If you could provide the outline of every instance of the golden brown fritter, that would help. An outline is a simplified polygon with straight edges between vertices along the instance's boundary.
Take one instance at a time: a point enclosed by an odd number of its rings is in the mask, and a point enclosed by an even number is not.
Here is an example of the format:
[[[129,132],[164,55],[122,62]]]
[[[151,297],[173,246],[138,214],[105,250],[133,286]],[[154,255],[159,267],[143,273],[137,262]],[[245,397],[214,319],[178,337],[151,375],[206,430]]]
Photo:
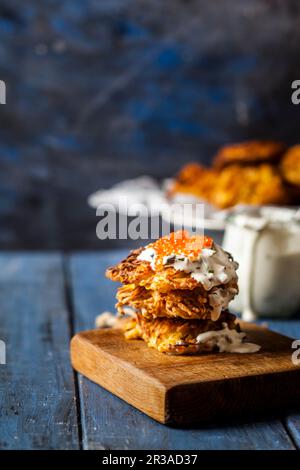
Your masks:
[[[192,290],[172,290],[166,293],[156,290],[148,290],[143,287],[130,284],[120,287],[117,293],[117,309],[122,315],[124,307],[129,306],[142,315],[147,318],[165,317],[172,318],[177,317],[189,320],[192,319],[210,319],[212,315],[212,308],[209,304],[209,294],[217,289],[229,289],[233,288],[235,291],[231,296],[232,299],[238,291],[237,282],[234,280],[227,284],[211,290],[213,291],[207,291],[200,285],[196,288]]]
[[[279,170],[274,166],[270,164],[244,165],[233,164],[217,170],[205,169],[199,166],[199,170],[197,170],[197,164],[185,166],[175,181],[169,195],[173,196],[177,193],[183,193],[190,194],[207,202],[221,209],[229,208],[238,204],[264,205],[275,204],[282,205],[290,203],[293,198],[292,194],[287,187],[282,178]]]
[[[154,348],[161,352],[178,355],[183,354],[193,354],[212,351],[212,346],[209,344],[197,344],[197,336],[207,331],[215,331],[223,329],[223,323],[227,324],[229,329],[234,329],[240,332],[239,325],[235,322],[236,317],[228,312],[223,312],[219,320],[215,322],[210,320],[189,320],[158,318],[154,320],[149,320],[138,314],[136,320],[131,319],[125,326],[125,335],[126,339],[135,339],[142,338],[149,346]]]
[[[149,263],[143,262],[137,259],[137,258],[144,248],[142,247],[135,250],[132,250],[126,258],[116,265],[108,268],[106,271],[106,276],[113,281],[120,282],[126,284],[132,283],[139,284],[139,281],[149,276],[153,273]]]
[[[144,248],[140,248],[131,252],[128,257],[115,266],[107,269],[106,276],[113,281],[118,281],[124,284],[132,284],[139,285],[148,289],[157,290],[161,292],[166,292],[177,289],[187,289],[189,290],[197,288],[199,284],[196,280],[191,277],[190,274],[182,271],[176,271],[174,268],[170,267],[162,271],[156,272],[151,269],[149,262],[143,261],[137,259],[138,256]]]
[[[117,290],[117,308],[119,313],[127,313],[128,306],[138,314],[152,320],[156,318],[195,320],[218,320],[222,311],[226,310],[229,303],[238,292],[236,269],[237,265],[227,252],[223,252],[220,257],[221,248],[216,245],[211,238],[206,236],[190,235],[182,230],[161,238],[143,248],[131,252],[127,258],[115,266],[108,269],[106,275],[112,280],[120,282],[124,285]],[[172,264],[176,257],[174,253],[178,255],[178,259],[183,262],[187,256],[190,262],[196,261],[200,264],[193,267],[200,270],[201,263],[206,274],[197,278],[206,281],[203,285],[196,277],[191,277],[191,273],[175,269]],[[199,256],[203,249],[207,250],[206,256],[216,255],[215,264],[203,259],[199,260]],[[163,264],[166,256],[170,264]],[[140,254],[144,255],[138,260]]]
[[[182,193],[189,194],[201,199],[205,200],[209,200],[211,192],[213,189],[215,181],[217,174],[214,170],[206,168],[198,163],[191,163],[184,166],[179,173],[176,178],[172,186],[169,191],[168,196],[172,197],[178,193]]]
[[[226,350],[226,345],[233,345],[233,338],[237,338],[227,328],[239,331],[234,316],[227,311],[228,302],[238,293],[236,270],[237,265],[229,254],[223,251],[207,236],[190,235],[185,231],[180,231],[161,238],[143,248],[131,252],[127,258],[115,266],[108,269],[106,274],[111,280],[123,282],[123,286],[118,289],[117,298],[117,308],[120,313],[128,313],[128,306],[136,317],[126,322],[125,336],[128,340],[140,338],[159,351],[172,354],[193,354],[210,351],[215,349]],[[203,264],[203,272],[197,279],[209,281],[203,285],[191,276],[190,272],[178,271],[172,266],[178,262],[186,262],[185,256],[190,263],[197,262],[192,268],[200,271]],[[213,260],[210,264],[205,257],[216,255],[217,268]],[[203,259],[198,259],[203,250]],[[199,334],[209,332],[203,337]],[[207,291],[204,287],[211,287]]]
[[[284,178],[288,183],[295,186],[300,187],[300,145],[297,145],[290,148],[283,157],[281,164],[281,171]]]
[[[232,164],[249,165],[253,165],[263,163],[271,163],[269,164],[277,163],[285,150],[286,146],[280,142],[266,141],[245,141],[247,142],[237,143],[226,145],[220,148],[215,157],[213,164],[215,168],[220,169]]]
[[[246,166],[242,167],[238,165],[229,166],[223,169],[219,174],[210,202],[216,206],[223,209],[231,207],[238,204],[267,205],[276,204],[289,204],[289,195],[287,190],[277,169],[270,165],[266,164],[254,166]]]

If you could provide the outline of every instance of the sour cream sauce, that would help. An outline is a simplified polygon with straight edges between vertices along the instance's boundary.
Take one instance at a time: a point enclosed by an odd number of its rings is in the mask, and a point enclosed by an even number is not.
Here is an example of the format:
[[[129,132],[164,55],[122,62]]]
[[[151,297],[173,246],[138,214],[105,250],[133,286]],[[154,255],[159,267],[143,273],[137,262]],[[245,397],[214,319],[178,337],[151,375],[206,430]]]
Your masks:
[[[242,353],[252,353],[256,352],[260,350],[260,346],[256,344],[244,342],[246,334],[242,332],[238,332],[233,329],[229,329],[227,324],[223,322],[223,329],[215,331],[209,331],[202,333],[197,336],[197,343],[202,344],[208,344],[213,347],[215,346],[219,348],[219,352]]]
[[[237,276],[236,272],[238,265],[227,252],[226,252],[218,245],[214,243],[211,249],[203,248],[197,260],[191,260],[187,257],[183,255],[173,254],[163,257],[163,265],[167,267],[172,267],[176,270],[190,273],[192,278],[203,285],[204,288],[208,291],[221,284],[226,284],[232,280],[236,280]],[[150,263],[151,268],[155,271],[155,263],[156,253],[154,248],[145,248],[138,257],[139,260],[146,261]]]

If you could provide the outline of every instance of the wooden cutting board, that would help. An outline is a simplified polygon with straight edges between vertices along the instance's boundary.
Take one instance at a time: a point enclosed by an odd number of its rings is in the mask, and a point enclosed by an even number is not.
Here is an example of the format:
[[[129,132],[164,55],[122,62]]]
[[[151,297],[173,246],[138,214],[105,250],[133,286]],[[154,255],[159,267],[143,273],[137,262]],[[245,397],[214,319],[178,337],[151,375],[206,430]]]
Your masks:
[[[161,423],[171,423],[182,424],[211,422],[227,417],[250,415],[264,411],[288,407],[300,402],[300,366],[293,365],[291,358],[294,351],[291,347],[293,340],[262,327],[241,323],[242,328],[247,334],[247,340],[262,345],[261,351],[254,354],[219,353],[194,356],[168,356],[150,348],[141,340],[125,340],[122,331],[118,329],[94,330],[82,332],[73,337],[71,344],[71,359],[73,367],[82,374]]]

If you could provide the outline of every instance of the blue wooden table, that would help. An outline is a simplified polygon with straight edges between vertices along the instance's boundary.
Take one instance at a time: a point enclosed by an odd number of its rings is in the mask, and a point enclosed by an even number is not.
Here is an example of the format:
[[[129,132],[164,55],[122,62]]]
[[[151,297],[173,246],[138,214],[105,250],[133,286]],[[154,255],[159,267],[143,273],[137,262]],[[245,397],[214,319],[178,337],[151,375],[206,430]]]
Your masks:
[[[94,319],[101,311],[114,309],[116,285],[104,277],[104,269],[117,261],[126,254],[120,251],[63,255],[59,253],[0,253],[0,339],[6,342],[6,365],[0,365],[0,449],[9,449],[182,449],[294,449],[300,447],[300,413],[285,415],[279,413],[268,419],[229,422],[225,425],[200,426],[189,429],[176,429],[161,425],[73,371],[69,359],[69,340],[76,331],[94,328]],[[300,339],[300,321],[271,321],[270,325],[273,329]]]

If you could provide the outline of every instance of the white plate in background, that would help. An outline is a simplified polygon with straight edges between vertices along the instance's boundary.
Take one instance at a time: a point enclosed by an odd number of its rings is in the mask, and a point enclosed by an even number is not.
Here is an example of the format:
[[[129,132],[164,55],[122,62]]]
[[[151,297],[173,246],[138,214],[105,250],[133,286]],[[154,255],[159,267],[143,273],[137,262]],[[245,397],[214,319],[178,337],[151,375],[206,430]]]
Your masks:
[[[171,201],[166,196],[168,188],[173,181],[169,179],[163,180],[161,184],[149,176],[142,176],[137,178],[118,183],[109,189],[97,191],[89,196],[88,203],[92,208],[96,209],[101,205],[112,205],[117,212],[124,215],[128,214],[128,209],[137,204],[143,205],[153,216],[157,216],[161,215],[166,222],[173,221],[174,225],[182,226],[183,220],[181,214],[176,212],[171,204],[198,203],[204,203],[204,221],[200,221],[199,228],[211,230],[224,230],[225,224],[224,212],[216,210],[206,203],[192,196],[184,194],[179,194]],[[192,214],[190,220],[185,219],[185,223],[190,227],[197,227],[197,221]]]
[[[130,213],[130,208],[134,209],[137,205],[145,207],[145,212],[155,216],[161,215],[166,222],[172,221],[177,226],[181,227],[185,221],[185,226],[207,230],[224,231],[227,219],[236,215],[251,215],[255,217],[270,217],[289,220],[297,208],[273,206],[261,206],[239,205],[227,210],[219,210],[195,197],[185,194],[178,194],[171,200],[166,197],[167,191],[173,181],[169,179],[159,183],[154,179],[148,176],[141,176],[141,177],[121,182],[106,190],[100,190],[90,195],[88,199],[88,204],[95,209],[103,204],[112,206],[119,214],[135,216],[135,213]],[[203,203],[204,207],[204,219],[196,220],[194,213],[190,214],[190,220],[185,216],[184,220],[181,212],[176,210],[173,204],[183,204],[186,203],[199,204]],[[300,209],[298,209],[299,217],[300,220]]]

